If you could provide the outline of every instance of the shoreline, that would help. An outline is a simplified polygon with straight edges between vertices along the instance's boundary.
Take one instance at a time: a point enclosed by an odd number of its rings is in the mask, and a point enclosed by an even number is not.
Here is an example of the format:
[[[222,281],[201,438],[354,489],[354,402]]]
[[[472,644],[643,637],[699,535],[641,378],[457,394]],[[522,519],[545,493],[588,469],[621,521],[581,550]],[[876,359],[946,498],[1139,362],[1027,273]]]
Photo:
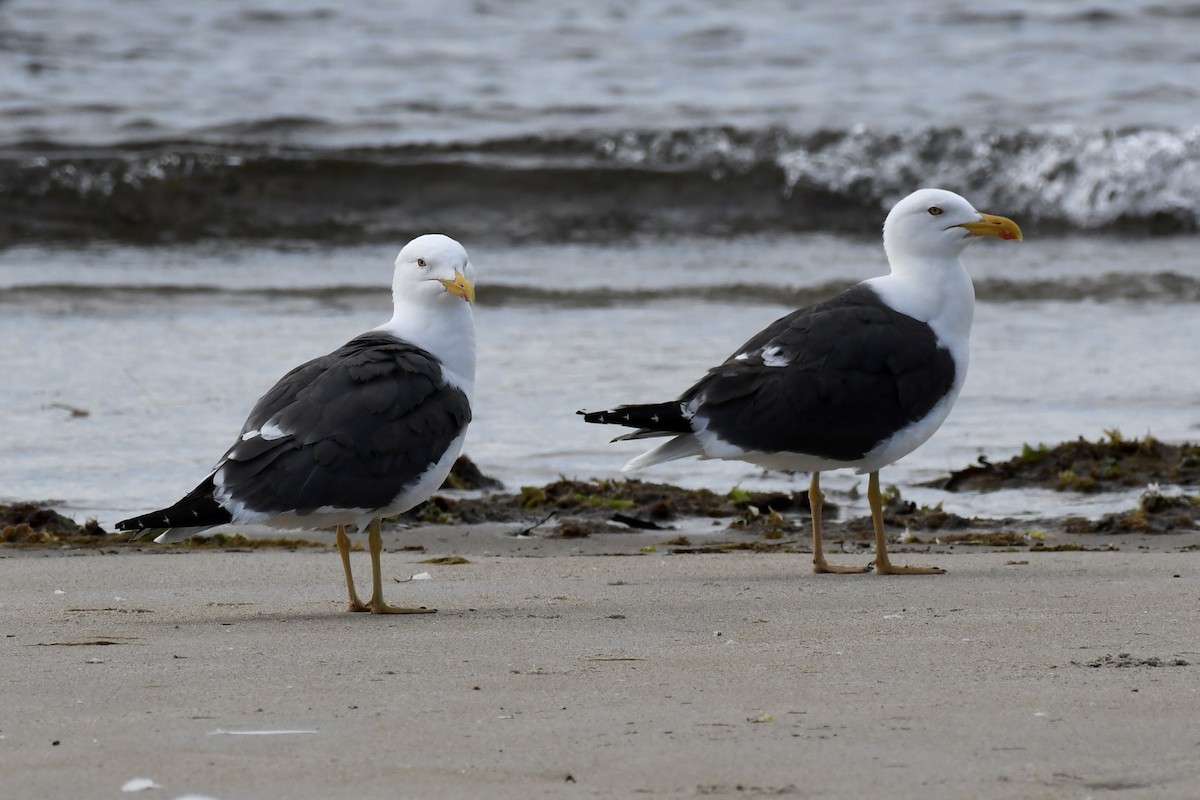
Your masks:
[[[739,526],[728,518],[685,518],[653,530],[633,528],[607,520],[592,521],[586,531],[575,521],[544,520],[530,525],[522,522],[420,523],[409,526],[391,519],[383,525],[384,552],[422,557],[683,556],[710,554],[794,554],[807,569],[805,554],[811,554],[811,531],[807,516],[794,515],[764,526]],[[970,520],[963,527],[940,531],[922,531],[888,525],[889,552],[903,558],[912,554],[953,560],[957,555],[983,553],[1029,554],[1066,552],[1180,553],[1200,550],[1200,528],[1153,533],[1135,531],[1088,533],[1071,530],[1070,517],[1032,521]],[[322,550],[334,553],[334,533],[326,530],[282,530],[265,526],[223,526],[175,544],[131,541],[109,533],[56,533],[0,527],[0,559],[34,554],[59,555],[139,553],[177,553]],[[848,563],[873,559],[873,540],[868,516],[826,522],[824,540],[833,560]],[[362,550],[363,536],[351,532],[353,550]]]
[[[462,455],[439,493],[418,508],[383,523],[389,548],[435,550],[452,542],[469,554],[630,554],[664,552],[679,554],[736,551],[804,553],[812,543],[807,492],[758,492],[734,488],[725,494],[635,479],[558,480],[543,486],[524,486],[513,493]],[[1200,445],[1163,443],[1151,437],[1128,440],[1112,430],[1100,441],[1075,440],[1052,446],[1027,446],[1009,461],[993,463],[987,459],[922,485],[951,492],[1033,488],[1095,494],[1145,487],[1134,507],[1090,519],[1069,515],[1034,519],[965,517],[944,511],[940,502],[932,506],[907,501],[895,486],[884,491],[884,517],[890,545],[898,552],[1115,550],[1123,547],[1162,552],[1200,548],[1200,494],[1188,493],[1200,480]],[[284,530],[263,526],[221,526],[173,546],[123,541],[91,520],[82,525],[40,503],[0,505],[0,553],[16,548],[153,548],[198,549],[331,546],[333,531]],[[873,534],[869,516],[847,516],[834,497],[826,505],[826,540],[843,551],[869,549]]]

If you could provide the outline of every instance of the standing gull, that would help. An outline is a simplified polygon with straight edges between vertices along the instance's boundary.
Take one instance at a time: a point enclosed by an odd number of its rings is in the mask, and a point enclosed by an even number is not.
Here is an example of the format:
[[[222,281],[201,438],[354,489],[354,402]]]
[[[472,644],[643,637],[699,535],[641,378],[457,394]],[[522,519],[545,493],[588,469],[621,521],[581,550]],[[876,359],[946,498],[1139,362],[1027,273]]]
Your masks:
[[[627,471],[690,456],[748,461],[764,468],[812,472],[809,493],[813,524],[813,555],[815,572],[861,573],[873,568],[829,565],[822,548],[820,471],[843,468],[869,473],[868,494],[876,541],[875,569],[882,574],[929,574],[945,572],[939,568],[894,566],[887,555],[878,472],[923,444],[946,419],[965,381],[974,304],[974,287],[959,257],[971,240],[984,236],[1021,240],[1021,229],[1011,220],[978,212],[962,196],[940,189],[921,189],[897,203],[884,221],[883,238],[891,273],[861,283],[824,302],[791,313],[761,331],[676,400],[581,414],[587,422],[622,425],[639,429],[618,439],[673,437],[625,465]]]
[[[394,314],[390,322],[354,338],[333,352],[296,367],[276,383],[255,405],[238,438],[195,490],[170,507],[116,523],[116,530],[135,531],[135,538],[154,536],[157,542],[177,542],[212,526],[230,523],[312,528],[334,525],[349,595],[349,610],[383,613],[430,613],[430,609],[397,608],[383,602],[381,575],[381,518],[402,513],[430,497],[444,481],[460,451],[470,422],[475,369],[473,268],[462,245],[445,235],[431,234],[412,239],[397,256],[393,281]],[[364,604],[356,594],[349,558],[348,523],[367,528],[373,586],[370,601]]]

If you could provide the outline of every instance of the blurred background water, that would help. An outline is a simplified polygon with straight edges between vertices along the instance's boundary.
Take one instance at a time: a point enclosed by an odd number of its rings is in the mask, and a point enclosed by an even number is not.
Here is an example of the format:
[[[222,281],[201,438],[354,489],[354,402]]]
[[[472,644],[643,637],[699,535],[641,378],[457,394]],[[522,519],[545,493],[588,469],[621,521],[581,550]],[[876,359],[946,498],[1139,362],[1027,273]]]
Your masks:
[[[1130,499],[1055,495],[945,496],[910,484],[1031,443],[1100,436],[1104,429],[1194,441],[1200,428],[1200,238],[1200,4],[1149,2],[855,2],[409,2],[405,3],[33,1],[0,1],[0,501],[50,499],[63,511],[102,522],[177,499],[228,445],[254,400],[287,369],[386,319],[391,259],[408,238],[435,229],[462,239],[479,268],[480,403],[466,451],[510,486],[558,477],[613,476],[637,445],[606,445],[611,432],[578,422],[575,409],[673,396],[773,318],[886,268],[877,233],[889,204],[921,185],[942,185],[1023,224],[1025,243],[984,242],[966,253],[979,293],[971,372],[959,405],[935,439],[883,475],[910,496],[969,514],[1095,513]],[[711,487],[803,485],[803,481],[734,464],[676,462],[643,477]],[[846,474],[827,484],[837,492],[861,481]]]

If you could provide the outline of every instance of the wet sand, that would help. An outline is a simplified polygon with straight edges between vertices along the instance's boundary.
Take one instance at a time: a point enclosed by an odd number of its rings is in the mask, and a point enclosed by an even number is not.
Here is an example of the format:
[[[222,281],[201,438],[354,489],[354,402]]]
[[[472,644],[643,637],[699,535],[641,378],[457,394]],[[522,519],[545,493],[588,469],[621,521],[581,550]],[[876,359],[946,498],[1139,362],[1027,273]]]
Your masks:
[[[569,540],[515,540],[497,528],[426,528],[388,538],[391,548],[424,544],[424,553],[389,551],[383,558],[390,602],[438,607],[435,616],[383,617],[345,613],[340,567],[333,549],[205,551],[148,548],[0,550],[0,600],[4,608],[0,758],[6,797],[126,797],[121,787],[138,776],[160,784],[142,796],[177,798],[192,792],[214,798],[751,796],[943,798],[1192,798],[1200,781],[1200,566],[1196,533],[1155,538],[1151,553],[1132,540],[1109,552],[934,552],[905,554],[898,563],[936,563],[950,570],[944,577],[813,576],[803,553],[674,554],[643,551],[636,534]],[[537,549],[544,557],[503,556],[497,543]],[[583,555],[606,541],[629,556]],[[465,555],[469,564],[421,563],[439,555]],[[866,552],[836,554],[841,562],[869,561]],[[362,582],[368,559],[354,555]],[[422,571],[431,579],[394,583]]]

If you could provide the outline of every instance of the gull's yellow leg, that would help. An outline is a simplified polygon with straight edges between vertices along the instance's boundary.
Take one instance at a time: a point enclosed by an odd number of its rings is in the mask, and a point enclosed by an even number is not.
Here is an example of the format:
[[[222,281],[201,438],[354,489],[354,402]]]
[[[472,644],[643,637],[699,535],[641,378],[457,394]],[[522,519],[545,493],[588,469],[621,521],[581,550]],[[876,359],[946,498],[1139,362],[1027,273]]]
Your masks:
[[[883,518],[882,500],[879,484],[878,471],[870,472],[868,487],[868,499],[871,511],[875,534],[876,544],[876,557],[875,566],[878,574],[944,574],[946,570],[936,567],[912,567],[891,565],[887,554]]]
[[[348,610],[352,612],[365,612],[371,610],[369,606],[361,602],[357,596],[352,574],[349,555],[350,542],[343,525],[336,525],[336,542],[342,562],[349,598]]]
[[[858,574],[870,572],[872,568],[870,565],[861,568],[855,567],[830,565],[826,561],[823,554],[822,535],[822,509],[824,496],[819,486],[819,472],[814,471],[811,479],[809,493],[810,504],[813,526],[813,555],[814,573]]]
[[[374,614],[417,614],[434,613],[437,609],[419,608],[404,608],[387,605],[383,600],[380,556],[382,549],[381,527],[380,520],[377,518],[372,520],[369,527],[368,544],[372,562],[372,574],[373,588],[369,608]]]

